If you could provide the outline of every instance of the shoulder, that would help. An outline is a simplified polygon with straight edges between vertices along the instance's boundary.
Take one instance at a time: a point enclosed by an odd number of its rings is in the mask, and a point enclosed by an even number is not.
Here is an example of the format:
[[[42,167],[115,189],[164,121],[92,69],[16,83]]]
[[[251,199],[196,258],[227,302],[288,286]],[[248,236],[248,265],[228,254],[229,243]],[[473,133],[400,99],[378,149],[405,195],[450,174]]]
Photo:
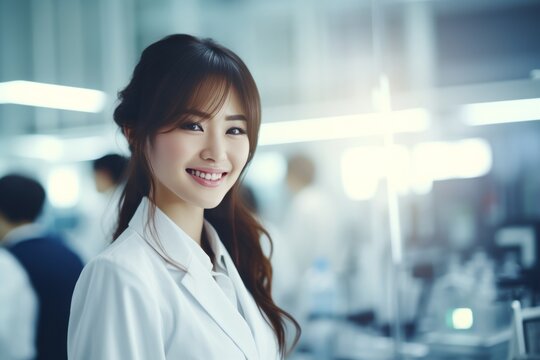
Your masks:
[[[16,270],[18,270],[16,261],[8,251],[1,247],[0,248],[0,268],[3,269],[7,269],[16,268]]]
[[[157,280],[163,275],[156,260],[152,258],[152,253],[145,248],[144,241],[135,231],[128,229],[120,237],[86,265],[75,287],[71,304],[68,335],[68,351],[71,358],[89,359],[152,358],[146,353],[162,351],[156,347],[163,342],[160,338],[162,322],[161,310],[166,309],[161,283]],[[121,339],[109,334],[123,334]],[[147,348],[152,337],[151,348]]]
[[[119,312],[118,306],[127,306],[128,303],[135,302],[139,304],[136,308],[152,306],[155,301],[154,294],[156,294],[156,269],[140,244],[136,233],[130,233],[119,238],[100,254],[87,263],[80,275],[74,289],[71,307],[71,312],[74,320],[85,318],[85,313],[90,308],[95,317],[103,311]],[[86,318],[90,323],[97,320]]]
[[[83,271],[83,275],[99,271],[111,272],[124,275],[132,274],[135,276],[151,267],[155,266],[152,251],[143,238],[129,227],[111,244],[103,251],[89,262],[85,267]]]
[[[6,287],[12,286],[21,283],[27,283],[26,275],[23,268],[16,259],[16,258],[3,248],[0,248],[0,279],[7,281],[2,281],[2,290]],[[10,281],[7,282],[8,277]]]

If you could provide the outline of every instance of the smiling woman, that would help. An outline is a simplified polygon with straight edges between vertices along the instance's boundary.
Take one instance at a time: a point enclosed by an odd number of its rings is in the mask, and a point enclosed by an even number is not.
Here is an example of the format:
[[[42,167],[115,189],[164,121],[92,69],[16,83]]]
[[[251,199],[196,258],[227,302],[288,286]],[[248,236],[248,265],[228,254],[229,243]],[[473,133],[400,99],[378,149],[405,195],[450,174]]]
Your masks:
[[[259,239],[267,233],[238,197],[239,180],[255,152],[260,124],[260,100],[255,82],[242,60],[231,51],[207,39],[202,40],[188,35],[171,35],[149,46],[143,53],[129,84],[120,94],[120,102],[113,117],[126,136],[132,153],[128,178],[121,201],[114,243],[87,265],[78,282],[73,298],[69,330],[68,351],[71,359],[275,359],[284,357],[286,352],[285,329],[288,320],[297,330],[297,338],[300,330],[295,320],[275,304],[271,296],[272,272],[269,260],[263,253]]]
[[[173,212],[175,217],[185,230],[193,222],[193,217],[203,220],[197,210],[213,208],[218,205],[237,180],[247,161],[250,147],[247,132],[247,123],[237,95],[233,91],[226,98],[218,112],[213,115],[191,117],[185,120],[178,126],[158,134],[150,151],[149,159],[157,181],[155,185],[155,201],[159,208],[169,214],[165,204],[172,195],[177,211]],[[194,229],[193,237],[200,242],[199,229]],[[179,211],[179,199],[182,203],[183,211]]]

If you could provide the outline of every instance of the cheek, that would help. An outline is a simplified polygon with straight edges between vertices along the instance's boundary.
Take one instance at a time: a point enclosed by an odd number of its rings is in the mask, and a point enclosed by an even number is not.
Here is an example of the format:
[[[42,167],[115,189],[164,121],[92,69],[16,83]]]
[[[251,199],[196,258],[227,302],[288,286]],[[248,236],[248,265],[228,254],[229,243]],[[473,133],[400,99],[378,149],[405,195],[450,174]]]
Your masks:
[[[156,142],[156,150],[155,152],[156,160],[168,164],[172,164],[177,163],[187,156],[187,152],[188,148],[185,143],[172,134],[164,134],[163,138]]]
[[[240,169],[240,170],[243,168],[247,161],[249,153],[249,140],[246,138],[245,140],[240,142],[235,148],[235,158],[236,166],[241,168]]]

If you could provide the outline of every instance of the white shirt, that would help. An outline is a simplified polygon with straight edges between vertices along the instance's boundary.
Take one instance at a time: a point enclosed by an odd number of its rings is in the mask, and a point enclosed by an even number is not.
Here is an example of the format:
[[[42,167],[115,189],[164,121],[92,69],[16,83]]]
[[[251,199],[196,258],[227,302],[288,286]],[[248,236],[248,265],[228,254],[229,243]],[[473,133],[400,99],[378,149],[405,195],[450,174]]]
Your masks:
[[[35,355],[35,338],[38,302],[36,296],[25,271],[15,258],[5,249],[0,248],[0,359],[5,360],[15,360],[32,359]]]
[[[128,227],[119,238],[85,267],[76,286],[73,297],[68,335],[68,357],[73,360],[106,360],[225,359],[279,359],[278,346],[274,333],[264,318],[251,295],[245,287],[230,257],[214,229],[209,223],[205,222],[205,227],[212,245],[223,260],[226,274],[232,284],[239,307],[235,306],[216,281],[212,275],[210,260],[204,265],[204,257],[193,248],[194,241],[162,212],[157,207],[155,214],[155,231],[147,222],[149,200],[144,197]]]

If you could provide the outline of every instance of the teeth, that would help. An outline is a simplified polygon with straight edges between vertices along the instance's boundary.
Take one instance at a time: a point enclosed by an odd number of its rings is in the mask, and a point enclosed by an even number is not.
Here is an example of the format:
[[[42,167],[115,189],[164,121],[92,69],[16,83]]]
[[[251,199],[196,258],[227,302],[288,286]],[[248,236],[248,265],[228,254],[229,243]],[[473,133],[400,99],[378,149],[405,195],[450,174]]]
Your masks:
[[[198,170],[191,170],[191,168],[189,172],[193,175],[197,176],[203,179],[208,180],[214,181],[218,180],[222,178],[222,173],[205,173]]]

